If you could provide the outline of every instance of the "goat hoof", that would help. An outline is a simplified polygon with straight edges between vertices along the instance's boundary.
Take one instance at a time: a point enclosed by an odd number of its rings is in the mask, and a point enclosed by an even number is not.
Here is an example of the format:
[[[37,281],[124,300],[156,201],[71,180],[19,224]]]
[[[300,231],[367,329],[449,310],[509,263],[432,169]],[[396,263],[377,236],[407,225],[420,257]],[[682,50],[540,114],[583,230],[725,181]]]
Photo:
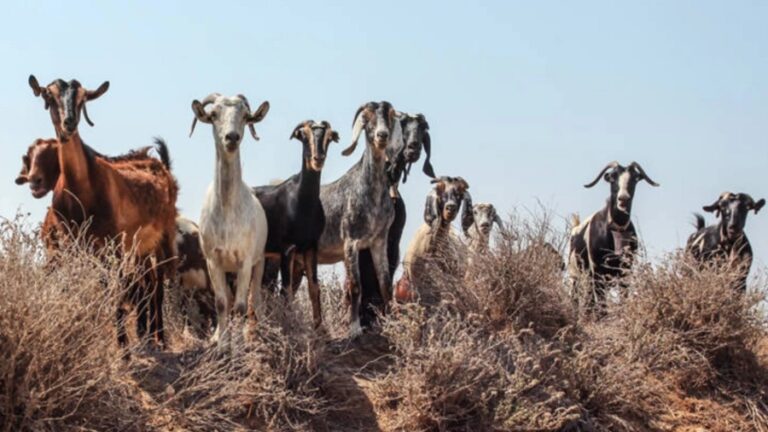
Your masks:
[[[349,331],[349,337],[353,339],[358,337],[362,335],[363,331],[363,330],[360,324],[359,320],[355,320],[350,324]]]

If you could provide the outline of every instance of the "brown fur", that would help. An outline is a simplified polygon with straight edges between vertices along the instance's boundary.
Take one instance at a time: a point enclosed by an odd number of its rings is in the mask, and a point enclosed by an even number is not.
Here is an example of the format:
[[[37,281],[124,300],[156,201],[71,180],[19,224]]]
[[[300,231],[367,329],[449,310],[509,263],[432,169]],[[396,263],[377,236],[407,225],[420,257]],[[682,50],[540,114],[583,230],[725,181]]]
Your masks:
[[[108,87],[107,82],[94,92],[88,91],[73,80],[68,84],[58,80],[43,88],[39,87],[35,78],[30,76],[30,85],[36,94],[44,98],[60,143],[58,157],[61,174],[54,188],[52,207],[46,217],[44,232],[51,232],[50,224],[55,220],[55,232],[75,232],[89,221],[88,236],[94,240],[97,247],[112,239],[120,241],[124,253],[134,250],[139,260],[153,258],[158,265],[153,266],[139,292],[131,292],[134,302],[138,301],[140,322],[143,316],[142,302],[149,301],[151,336],[157,337],[159,343],[164,344],[162,313],[163,280],[174,278],[175,258],[176,203],[178,186],[168,167],[159,160],[146,156],[145,148],[129,156],[110,159],[101,156],[82,142],[77,127],[80,113],[85,111],[85,103],[102,95]],[[63,89],[68,87],[77,89],[69,120],[75,119],[74,127],[67,128],[67,107],[63,106]],[[127,343],[123,322],[124,311],[118,309],[118,339],[121,344]]]

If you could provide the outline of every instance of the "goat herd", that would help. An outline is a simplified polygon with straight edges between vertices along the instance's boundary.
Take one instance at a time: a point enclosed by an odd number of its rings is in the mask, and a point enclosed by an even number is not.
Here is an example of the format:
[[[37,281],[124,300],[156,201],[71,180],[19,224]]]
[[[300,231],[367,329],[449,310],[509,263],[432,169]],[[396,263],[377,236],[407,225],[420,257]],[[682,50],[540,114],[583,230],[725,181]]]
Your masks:
[[[257,320],[263,317],[262,284],[274,287],[280,274],[280,291],[291,298],[306,276],[315,326],[322,325],[318,264],[345,263],[350,336],[356,336],[375,319],[374,308],[385,312],[395,292],[399,301],[413,298],[414,265],[435,252],[442,240],[462,242],[450,226],[462,207],[461,226],[472,251],[486,251],[493,224],[503,225],[492,204],[472,204],[468,183],[461,177],[436,177],[430,161],[431,143],[426,117],[396,111],[389,102],[370,102],[361,106],[354,115],[351,143],[341,154],[352,155],[362,133],[367,145],[361,159],[335,182],[321,186],[321,174],[330,145],[340,138],[328,122],[307,120],[297,125],[289,137],[302,143],[302,170],[282,183],[251,188],[243,182],[239,148],[247,125],[252,138],[259,139],[254,126],[265,118],[270,104],[264,101],[254,112],[245,96],[226,97],[215,93],[191,103],[194,116],[190,136],[198,121],[212,126],[217,165],[204,202],[199,225],[176,214],[177,184],[172,172],[167,146],[160,138],[154,141],[159,160],[145,147],[117,157],[102,155],[82,141],[78,128],[82,116],[93,127],[85,106],[108,91],[109,82],[89,91],[77,81],[55,80],[43,88],[32,75],[28,80],[35,96],[41,97],[52,121],[57,138],[36,140],[27,150],[16,184],[28,184],[35,199],[54,191],[41,231],[49,258],[55,265],[56,255],[66,241],[83,234],[97,250],[111,240],[119,242],[122,254],[133,253],[146,270],[140,281],[126,286],[126,297],[116,311],[118,342],[124,347],[128,342],[125,330],[126,304],[137,311],[137,334],[160,347],[165,345],[162,310],[165,283],[178,283],[186,293],[197,293],[197,306],[209,319],[204,327],[216,329],[212,338],[225,348],[233,326],[228,323],[231,314],[242,320],[250,309]],[[641,181],[658,186],[635,161],[625,167],[612,161],[586,187],[593,187],[602,178],[612,186],[606,206],[582,222],[575,216],[570,239],[569,273],[588,275],[597,308],[604,303],[609,284],[620,279],[630,267],[639,243],[630,216],[636,184]],[[766,200],[755,201],[745,193],[724,193],[704,210],[720,216],[720,224],[706,227],[703,218],[697,215],[697,231],[689,238],[687,251],[702,263],[718,259],[740,270],[738,288],[744,290],[753,252],[743,231],[748,211],[759,212]],[[423,149],[426,154],[422,172],[433,179],[424,210],[424,222],[409,245],[404,262],[404,276],[393,291],[393,275],[400,260],[399,244],[406,218],[405,207],[397,186],[406,180],[412,164],[419,160]]]

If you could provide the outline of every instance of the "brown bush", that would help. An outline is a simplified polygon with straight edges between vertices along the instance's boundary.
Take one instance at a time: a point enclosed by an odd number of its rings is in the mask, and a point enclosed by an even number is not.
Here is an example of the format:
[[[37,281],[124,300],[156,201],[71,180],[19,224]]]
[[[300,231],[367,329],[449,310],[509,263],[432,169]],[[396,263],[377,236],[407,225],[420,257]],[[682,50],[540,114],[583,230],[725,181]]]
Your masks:
[[[141,429],[145,415],[134,394],[134,389],[125,381],[120,352],[116,348],[114,328],[115,307],[122,294],[119,282],[122,261],[107,253],[103,261],[86,252],[82,242],[70,246],[62,252],[67,264],[58,266],[44,264],[43,252],[36,234],[29,234],[29,230],[18,220],[0,224],[0,344],[0,424],[3,430],[68,430],[72,429],[121,430]]]

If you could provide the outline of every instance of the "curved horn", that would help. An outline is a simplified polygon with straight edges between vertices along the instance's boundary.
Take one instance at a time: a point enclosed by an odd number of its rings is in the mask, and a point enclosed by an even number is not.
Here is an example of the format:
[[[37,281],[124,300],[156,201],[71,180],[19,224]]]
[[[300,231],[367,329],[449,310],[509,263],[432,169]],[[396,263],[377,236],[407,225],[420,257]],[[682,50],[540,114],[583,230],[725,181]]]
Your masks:
[[[208,123],[210,123],[209,116],[204,110],[206,106],[214,102],[220,95],[219,93],[211,93],[202,100],[204,101],[193,100],[192,105],[192,109],[196,117],[194,117],[189,135],[191,137],[195,129],[195,127],[199,116],[201,121]]]
[[[640,164],[634,161],[630,164],[630,167],[634,167],[645,181],[652,185],[653,186],[658,188],[659,184],[655,182],[648,176],[640,165]]]
[[[592,182],[589,183],[584,185],[585,188],[590,188],[594,186],[609,169],[613,169],[620,165],[618,163],[617,161],[612,161],[605,166]]]
[[[351,144],[347,148],[342,151],[342,155],[347,156],[353,153],[356,148],[359,138],[359,137],[365,126],[364,111],[368,105],[363,105],[357,111],[353,125],[352,136],[352,140]]]

